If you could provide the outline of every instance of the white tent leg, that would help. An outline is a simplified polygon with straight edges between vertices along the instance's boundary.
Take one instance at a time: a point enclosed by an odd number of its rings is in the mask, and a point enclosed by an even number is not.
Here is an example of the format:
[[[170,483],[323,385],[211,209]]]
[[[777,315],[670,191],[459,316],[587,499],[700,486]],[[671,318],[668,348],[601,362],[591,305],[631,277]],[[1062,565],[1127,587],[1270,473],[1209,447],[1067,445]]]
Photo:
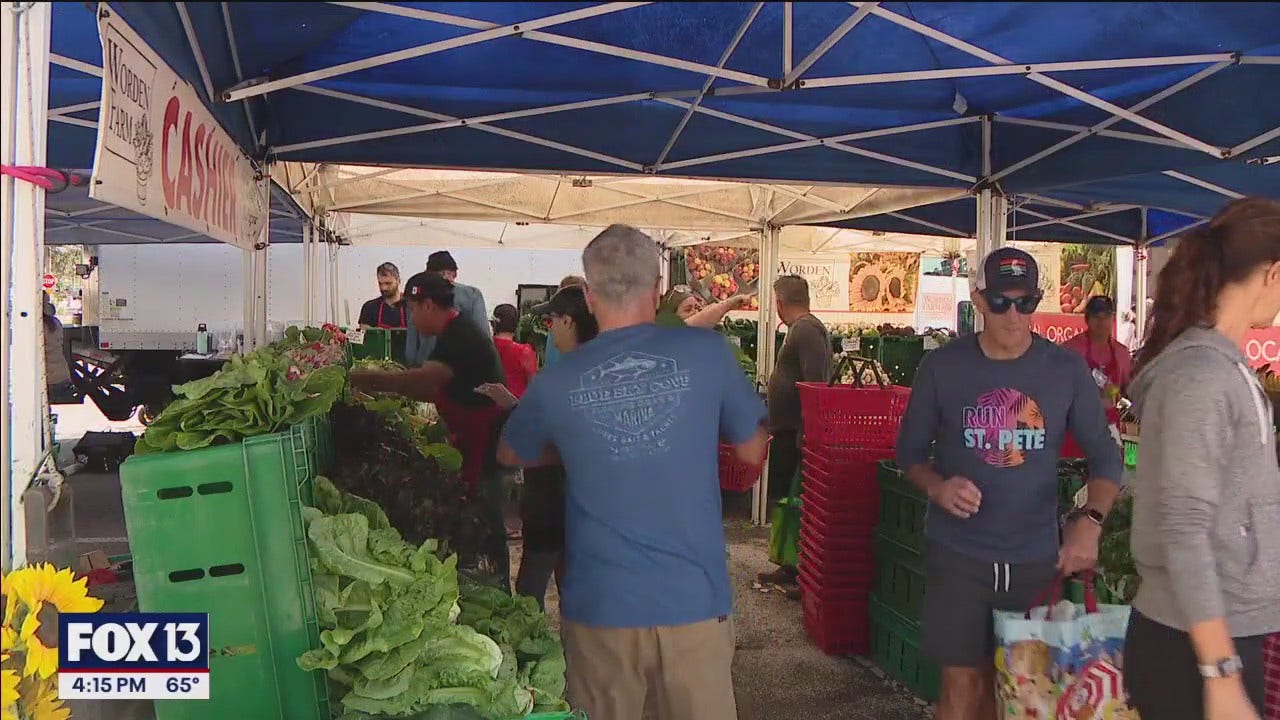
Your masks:
[[[302,233],[302,241],[303,295],[302,299],[303,313],[302,321],[304,326],[311,325],[312,300],[314,287],[313,283],[311,261],[311,240],[312,232],[310,222],[303,224]]]
[[[254,264],[254,251],[245,249],[242,253],[242,296],[243,322],[240,334],[242,341],[239,352],[246,353],[253,349],[253,329],[255,325],[255,305],[253,295],[255,285]]]
[[[760,307],[758,319],[757,350],[758,379],[766,384],[773,371],[776,354],[776,342],[773,283],[776,279],[781,235],[781,227],[768,226],[761,234],[760,273],[758,284],[758,299]],[[752,518],[756,525],[768,524],[770,511],[768,489],[770,480],[767,461],[760,482],[756,485],[752,499]],[[777,478],[776,482],[790,482],[790,478]]]
[[[3,500],[0,563],[6,570],[26,562],[26,529],[21,498],[44,459],[46,448],[47,399],[43,345],[43,307],[39,279],[42,265],[45,205],[44,190],[4,175],[0,190],[3,200],[0,228],[3,236],[1,263],[4,267],[3,309],[2,378],[5,414],[2,468]],[[2,116],[5,120],[0,155],[4,164],[45,166],[51,4],[33,2],[18,12],[7,6],[3,10],[1,51],[3,56]]]
[[[977,272],[988,253],[1005,245],[1006,235],[1008,227],[1008,203],[1005,197],[989,189],[983,189],[977,195],[976,255],[979,267],[973,270]],[[982,330],[982,319],[980,315],[974,314],[975,330]]]
[[[268,245],[264,242],[263,247],[254,252],[254,283],[253,287],[254,319],[253,332],[255,348],[263,346],[267,343],[268,262]],[[268,236],[268,230],[264,229],[264,241]],[[269,222],[266,227],[269,228]]]
[[[1145,340],[1145,334],[1148,317],[1147,304],[1149,276],[1149,251],[1147,247],[1140,247],[1135,252],[1134,302],[1136,306],[1135,332],[1133,340],[1134,347],[1140,347]]]

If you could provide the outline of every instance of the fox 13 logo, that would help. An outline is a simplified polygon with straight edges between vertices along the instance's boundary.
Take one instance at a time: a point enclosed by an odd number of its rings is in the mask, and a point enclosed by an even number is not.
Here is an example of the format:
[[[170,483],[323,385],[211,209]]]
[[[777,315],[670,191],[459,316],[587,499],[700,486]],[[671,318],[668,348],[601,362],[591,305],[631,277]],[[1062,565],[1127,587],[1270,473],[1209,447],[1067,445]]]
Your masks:
[[[209,622],[207,613],[66,613],[59,616],[59,698],[65,699],[209,699]]]

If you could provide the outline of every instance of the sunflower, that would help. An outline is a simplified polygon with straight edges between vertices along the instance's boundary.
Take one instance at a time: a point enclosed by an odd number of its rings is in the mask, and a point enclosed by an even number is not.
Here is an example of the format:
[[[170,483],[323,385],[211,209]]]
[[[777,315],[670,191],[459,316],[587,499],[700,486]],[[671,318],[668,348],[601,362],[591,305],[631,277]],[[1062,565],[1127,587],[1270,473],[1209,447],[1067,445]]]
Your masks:
[[[10,717],[9,708],[14,707],[20,702],[20,697],[18,687],[20,678],[16,671],[6,669],[0,671],[0,701],[3,705],[5,714],[4,717],[6,720]]]
[[[25,648],[24,676],[51,677],[57,668],[57,614],[67,612],[95,612],[103,606],[103,600],[87,596],[85,579],[76,580],[71,570],[58,570],[48,563],[15,571],[8,576],[6,608],[16,603],[26,611],[19,630],[19,636]],[[6,617],[10,623],[17,619]]]
[[[58,696],[57,684],[53,682],[41,682],[33,694],[34,700],[29,703],[24,703],[24,709],[28,718],[32,720],[68,720],[71,714],[70,709],[64,706]]]

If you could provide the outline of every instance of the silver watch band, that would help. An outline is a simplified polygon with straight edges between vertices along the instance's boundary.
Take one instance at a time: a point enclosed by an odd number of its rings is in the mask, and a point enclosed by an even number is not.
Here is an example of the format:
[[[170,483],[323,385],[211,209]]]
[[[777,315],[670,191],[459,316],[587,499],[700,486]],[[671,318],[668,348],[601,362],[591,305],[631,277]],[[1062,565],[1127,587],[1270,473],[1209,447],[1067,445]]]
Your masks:
[[[1199,671],[1202,677],[1206,679],[1214,679],[1230,677],[1239,674],[1243,668],[1243,663],[1241,659],[1237,654],[1220,660],[1215,663],[1207,665],[1199,665]]]

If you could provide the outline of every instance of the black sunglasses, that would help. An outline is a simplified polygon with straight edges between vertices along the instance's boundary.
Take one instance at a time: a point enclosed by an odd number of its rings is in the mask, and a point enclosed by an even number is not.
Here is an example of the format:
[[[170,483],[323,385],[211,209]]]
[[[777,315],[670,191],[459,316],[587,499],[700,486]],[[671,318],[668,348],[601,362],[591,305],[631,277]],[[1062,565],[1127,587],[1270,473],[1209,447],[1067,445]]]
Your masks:
[[[1014,307],[1021,315],[1029,315],[1035,312],[1043,297],[1043,293],[1018,297],[1011,297],[1001,294],[984,291],[983,295],[991,311],[996,314],[1004,314]]]

